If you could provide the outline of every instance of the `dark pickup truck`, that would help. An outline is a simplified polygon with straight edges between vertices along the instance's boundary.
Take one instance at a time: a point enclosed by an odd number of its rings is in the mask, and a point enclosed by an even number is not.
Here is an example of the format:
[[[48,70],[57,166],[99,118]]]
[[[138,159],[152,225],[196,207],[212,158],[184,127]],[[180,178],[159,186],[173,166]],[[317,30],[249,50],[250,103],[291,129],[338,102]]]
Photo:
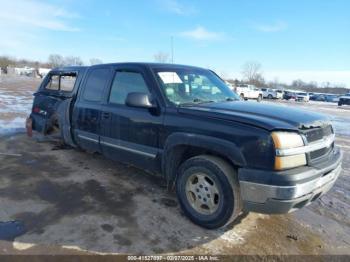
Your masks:
[[[334,144],[334,131],[328,119],[322,115],[281,106],[241,101],[237,95],[212,71],[196,67],[168,64],[136,63],[117,63],[84,67],[68,67],[54,69],[47,75],[36,93],[31,113],[27,120],[27,131],[30,136],[32,129],[47,135],[58,134],[64,143],[91,152],[98,152],[109,158],[134,165],[163,177],[171,190],[175,187],[179,202],[185,214],[195,223],[207,228],[218,228],[230,223],[244,210],[272,214],[285,213],[304,207],[321,196],[331,188],[341,171],[341,152]]]

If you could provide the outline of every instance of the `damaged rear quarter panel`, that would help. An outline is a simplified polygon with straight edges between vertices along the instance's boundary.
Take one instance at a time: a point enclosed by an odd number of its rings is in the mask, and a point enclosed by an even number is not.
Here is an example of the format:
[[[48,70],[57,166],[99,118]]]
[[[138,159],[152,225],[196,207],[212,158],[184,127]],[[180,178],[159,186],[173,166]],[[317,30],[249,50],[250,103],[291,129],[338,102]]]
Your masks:
[[[80,82],[84,75],[85,69],[83,66],[78,68],[69,68],[64,70],[56,69],[50,72],[45,78],[36,93],[34,93],[34,101],[31,116],[33,123],[33,130],[37,131],[46,135],[50,129],[54,124],[58,124],[61,134],[61,136],[67,144],[74,146],[74,142],[71,135],[71,107],[78,90]],[[63,75],[72,74],[72,73],[76,74],[76,80],[72,91],[68,91],[52,90],[46,89],[46,85],[49,83],[51,75]]]

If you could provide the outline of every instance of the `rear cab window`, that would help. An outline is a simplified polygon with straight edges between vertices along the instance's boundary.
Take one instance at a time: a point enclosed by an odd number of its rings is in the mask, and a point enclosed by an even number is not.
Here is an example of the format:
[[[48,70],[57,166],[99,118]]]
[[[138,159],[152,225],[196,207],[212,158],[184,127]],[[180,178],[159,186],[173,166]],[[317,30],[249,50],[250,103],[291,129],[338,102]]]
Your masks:
[[[77,73],[75,72],[71,72],[67,73],[61,72],[63,73],[56,73],[58,74],[53,73],[49,75],[49,79],[44,88],[44,89],[52,91],[58,91],[69,92],[73,91],[76,81],[77,77]]]

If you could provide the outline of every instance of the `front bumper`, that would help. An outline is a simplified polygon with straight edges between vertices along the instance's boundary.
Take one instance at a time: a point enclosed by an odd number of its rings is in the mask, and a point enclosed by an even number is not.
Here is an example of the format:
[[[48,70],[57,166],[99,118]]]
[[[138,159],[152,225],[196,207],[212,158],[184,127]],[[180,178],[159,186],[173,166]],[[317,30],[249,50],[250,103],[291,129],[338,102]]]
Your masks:
[[[244,209],[247,211],[270,214],[276,214],[287,213],[301,208],[309,204],[327,192],[333,186],[341,171],[341,165],[342,155],[339,149],[336,147],[331,157],[320,167],[305,167],[297,169],[277,172],[269,171],[263,171],[243,168],[239,170],[239,176],[241,193]]]

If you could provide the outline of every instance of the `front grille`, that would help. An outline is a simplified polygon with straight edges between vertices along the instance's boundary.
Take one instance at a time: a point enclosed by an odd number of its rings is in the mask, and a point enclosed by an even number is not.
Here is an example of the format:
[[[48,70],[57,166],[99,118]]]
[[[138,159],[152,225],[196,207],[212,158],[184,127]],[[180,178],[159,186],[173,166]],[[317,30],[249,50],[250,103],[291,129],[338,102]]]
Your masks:
[[[308,143],[311,143],[321,139],[330,135],[333,133],[333,130],[331,125],[328,125],[324,127],[313,128],[308,130],[303,131]]]
[[[306,139],[309,144],[320,140],[333,134],[333,130],[331,125],[327,125],[327,126],[309,129],[308,130],[304,130],[304,134],[306,138]],[[318,150],[313,151],[309,153],[310,160],[315,160],[320,158],[326,156],[333,150],[334,145],[333,143],[330,147],[326,148],[322,148]]]
[[[328,148],[324,148],[311,152],[310,153],[310,159],[313,160],[329,154],[333,149],[333,145]]]

